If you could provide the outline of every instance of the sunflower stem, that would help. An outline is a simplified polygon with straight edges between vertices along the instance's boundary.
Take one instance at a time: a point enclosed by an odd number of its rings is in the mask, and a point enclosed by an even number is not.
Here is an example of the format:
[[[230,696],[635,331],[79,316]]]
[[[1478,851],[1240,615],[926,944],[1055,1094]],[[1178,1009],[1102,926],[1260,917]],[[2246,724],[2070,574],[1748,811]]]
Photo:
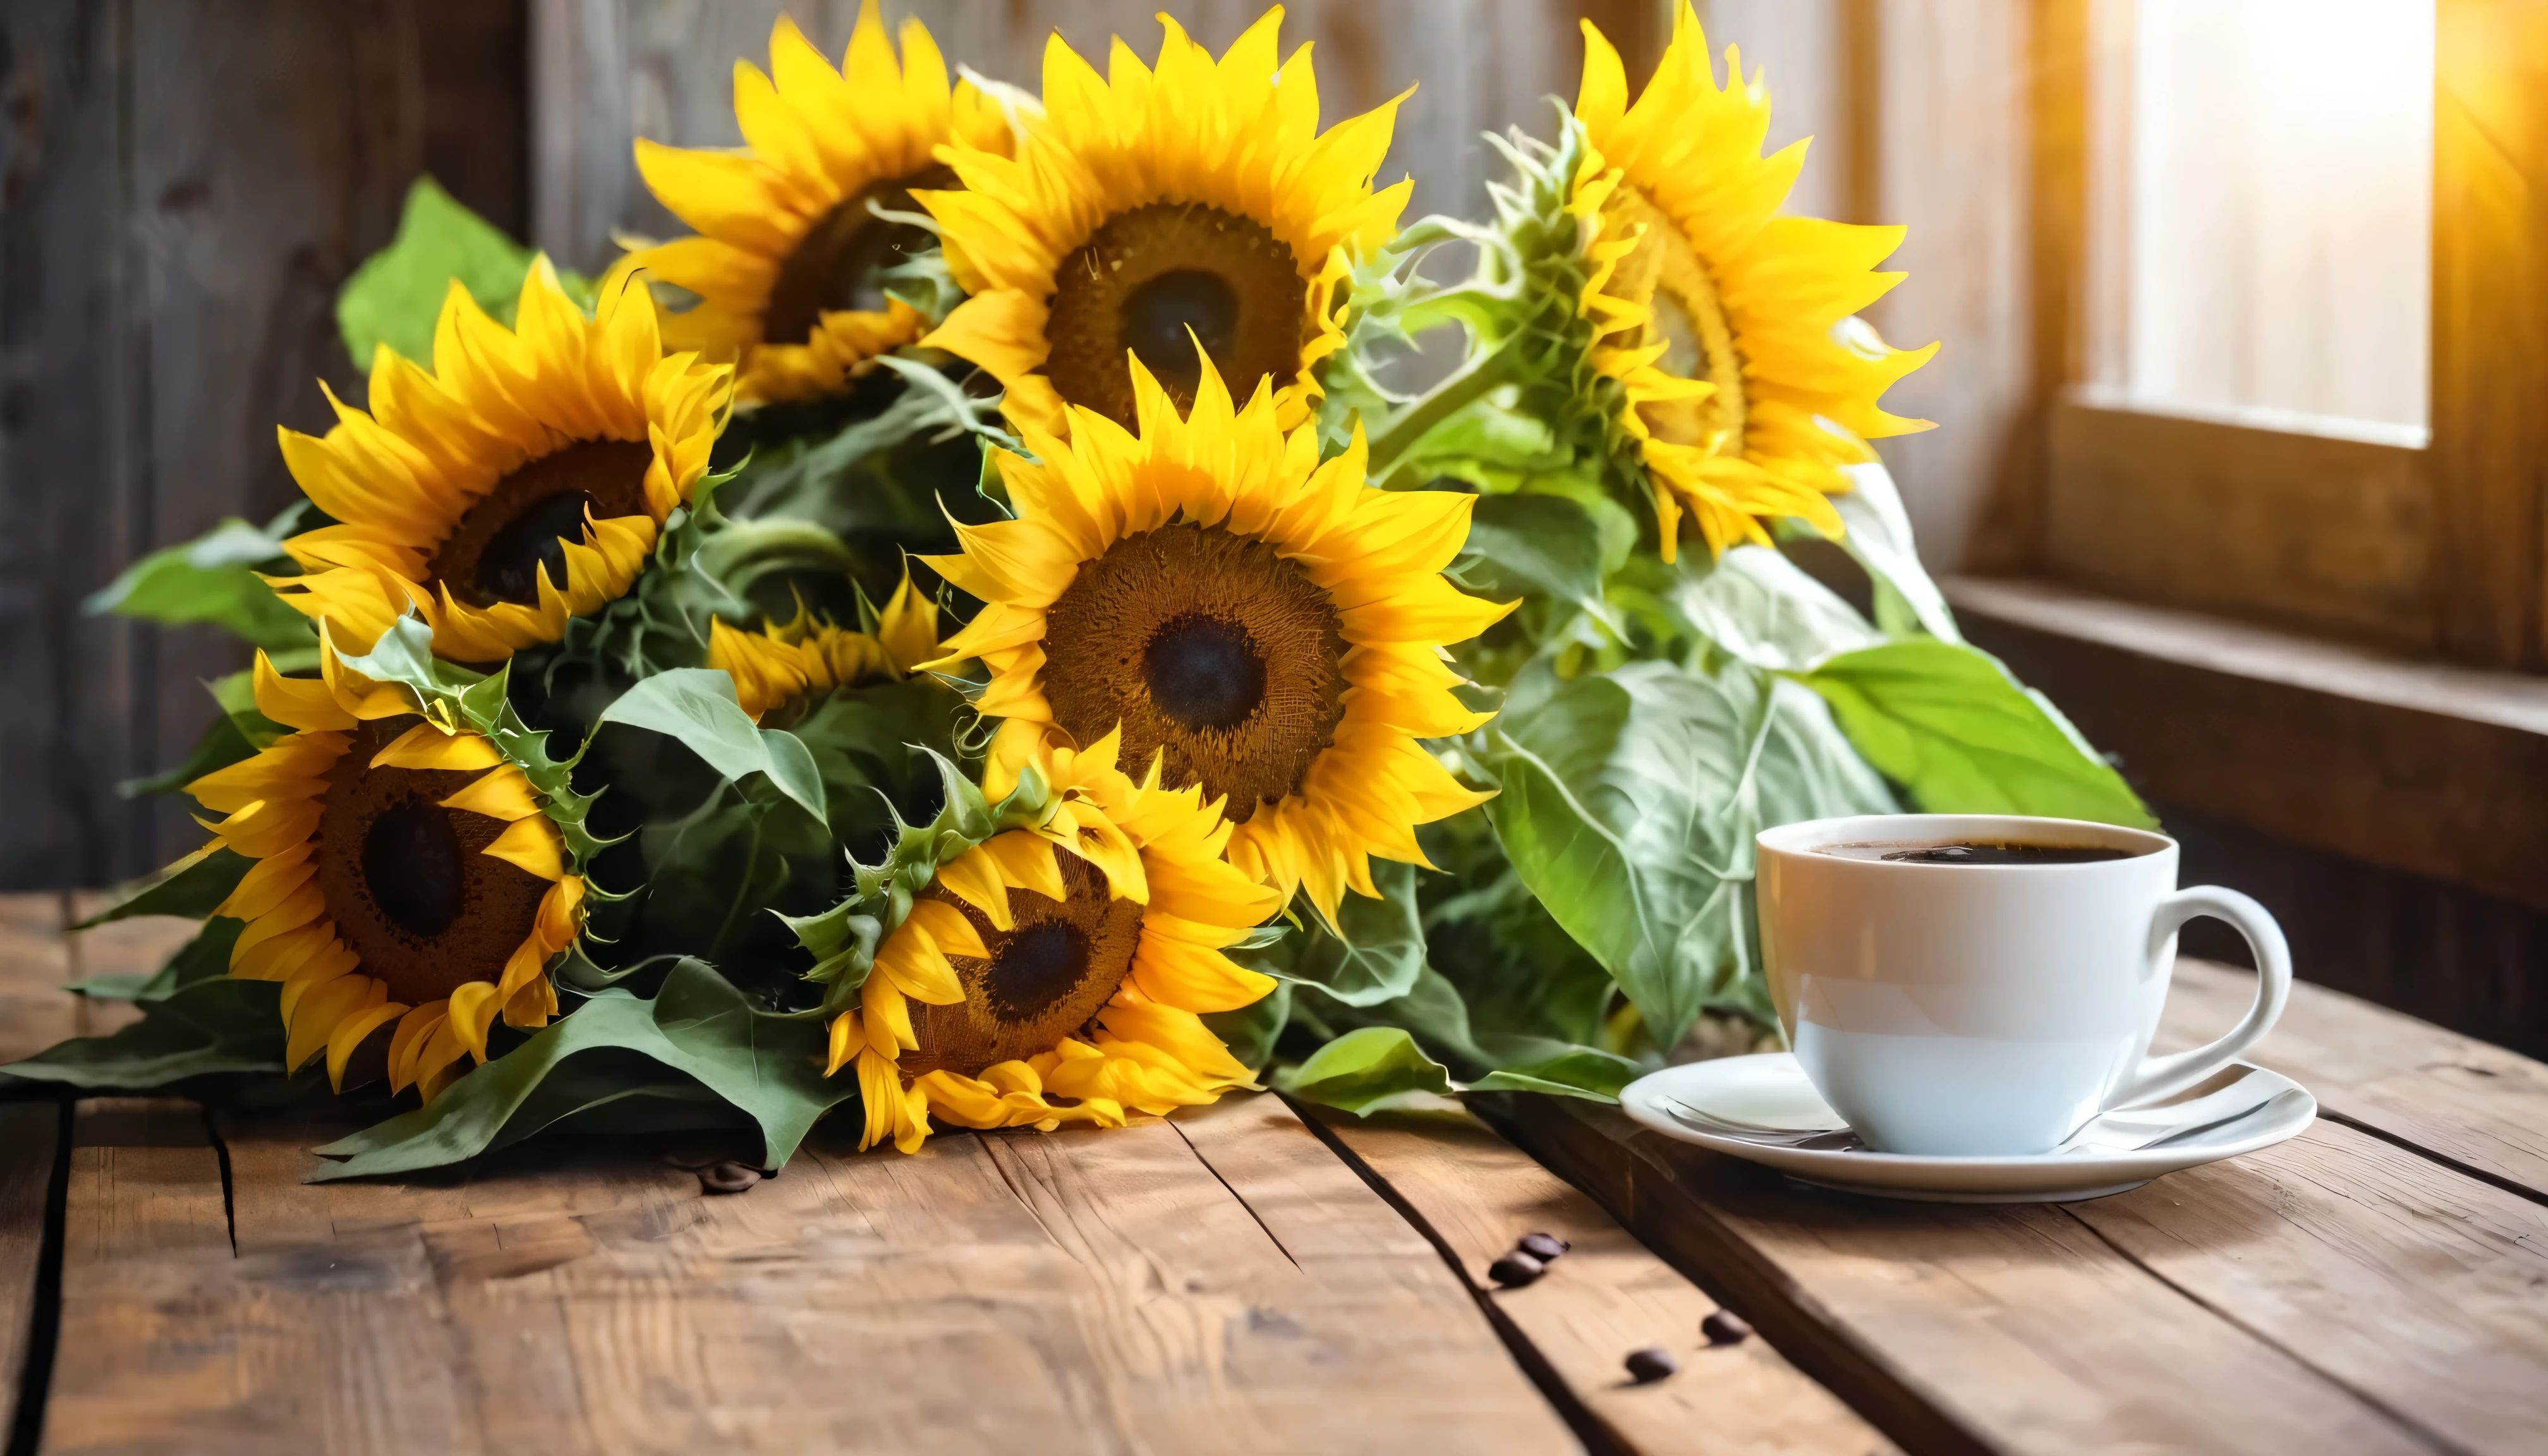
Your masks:
[[[1495,347],[1469,360],[1464,366],[1390,418],[1370,440],[1368,479],[1386,483],[1396,471],[1400,462],[1432,428],[1472,403],[1514,378],[1523,335],[1518,330]]]

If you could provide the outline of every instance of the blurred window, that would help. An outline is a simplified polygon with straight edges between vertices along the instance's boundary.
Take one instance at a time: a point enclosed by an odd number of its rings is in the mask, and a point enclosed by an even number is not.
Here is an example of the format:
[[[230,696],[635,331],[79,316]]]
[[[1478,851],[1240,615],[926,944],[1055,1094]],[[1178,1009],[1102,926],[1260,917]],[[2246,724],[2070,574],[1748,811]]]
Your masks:
[[[2433,0],[2094,0],[2088,159],[2091,390],[2095,403],[2417,447],[2426,440],[2434,83]]]

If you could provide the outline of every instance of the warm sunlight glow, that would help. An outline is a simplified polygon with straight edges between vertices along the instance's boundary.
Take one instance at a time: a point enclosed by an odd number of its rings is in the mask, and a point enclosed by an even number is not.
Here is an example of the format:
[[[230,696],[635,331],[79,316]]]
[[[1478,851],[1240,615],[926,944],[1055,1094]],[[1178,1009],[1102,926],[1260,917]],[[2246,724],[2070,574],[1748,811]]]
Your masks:
[[[2434,13],[2431,0],[2108,0],[2100,6],[2096,258],[2102,379],[2141,403],[2203,410],[2283,410],[2418,429],[2425,425]]]

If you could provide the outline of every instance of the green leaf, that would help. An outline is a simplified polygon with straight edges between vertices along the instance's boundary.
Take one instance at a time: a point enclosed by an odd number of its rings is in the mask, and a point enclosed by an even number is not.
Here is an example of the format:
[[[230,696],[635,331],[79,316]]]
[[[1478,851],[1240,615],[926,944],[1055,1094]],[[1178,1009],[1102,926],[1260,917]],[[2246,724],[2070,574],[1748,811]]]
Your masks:
[[[761,730],[740,707],[730,675],[715,669],[677,669],[658,674],[637,683],[603,710],[595,724],[619,723],[660,733],[679,740],[727,779],[739,782],[756,774],[822,823],[827,822],[826,795],[821,771],[804,743],[782,730]]]
[[[252,749],[261,750],[294,730],[264,717],[255,704],[252,671],[244,670],[205,682],[204,685],[231,724]],[[274,661],[276,670],[287,673],[317,667],[315,652],[306,664],[296,662],[289,665],[279,656]]]
[[[1473,592],[1501,601],[1522,594],[1541,594],[1571,603],[1621,635],[1625,632],[1603,596],[1604,545],[1599,527],[1583,504],[1564,497],[1538,494],[1482,495],[1474,504],[1468,541],[1451,574]]]
[[[1282,980],[1312,985],[1345,1006],[1364,1007],[1404,996],[1413,985],[1424,964],[1425,943],[1416,896],[1415,865],[1379,860],[1371,866],[1375,885],[1384,892],[1379,899],[1348,893],[1338,908],[1338,923],[1331,931],[1313,913],[1304,917],[1302,930],[1259,950],[1229,952],[1237,962]]]
[[[72,929],[81,930],[119,920],[145,915],[161,915],[200,919],[210,915],[235,888],[255,862],[225,847],[213,849],[201,858],[182,861],[142,888]]]
[[[119,796],[130,799],[179,790],[208,774],[254,756],[259,747],[248,740],[235,720],[226,713],[212,720],[185,761],[162,773],[144,777],[123,780],[116,785]]]
[[[1275,1077],[1275,1086],[1298,1097],[1361,1116],[1420,1094],[1447,1095],[1454,1090],[1447,1068],[1425,1055],[1406,1031],[1393,1027],[1369,1027],[1347,1033],[1326,1044],[1298,1066],[1283,1068]]]
[[[1963,641],[1944,594],[1922,567],[1913,540],[1911,523],[1890,475],[1880,463],[1845,467],[1854,489],[1830,498],[1846,528],[1840,543],[1860,564],[1875,585],[1877,620],[1888,635],[1905,636],[1915,629],[1949,642]]]
[[[163,1001],[176,992],[202,981],[227,975],[231,951],[245,923],[222,916],[208,919],[197,936],[173,954],[157,972],[146,975],[136,973],[104,973],[72,982],[67,989],[91,997],[148,1003]]]
[[[253,645],[275,651],[310,646],[315,639],[312,620],[279,598],[257,573],[291,569],[278,544],[300,512],[290,510],[264,531],[242,519],[227,518],[202,538],[148,554],[83,602],[85,613],[111,613],[173,625],[207,624],[223,628]]]
[[[279,1012],[280,983],[230,978],[225,975],[203,979],[150,1006],[143,1019],[109,1036],[69,1040],[29,1058],[0,1068],[0,1075],[90,1088],[148,1088],[211,1073],[282,1073],[286,1032]]]
[[[1800,672],[1835,654],[1879,644],[1884,637],[1845,601],[1773,547],[1738,544],[1710,567],[1699,558],[1675,600],[1695,631],[1738,660],[1767,671]]]
[[[1248,1006],[1231,1011],[1203,1014],[1201,1018],[1207,1028],[1227,1046],[1232,1057],[1248,1068],[1262,1070],[1273,1057],[1275,1045],[1290,1022],[1293,986],[1279,983],[1270,994]]]
[[[503,324],[512,324],[516,300],[534,254],[456,200],[429,177],[418,177],[408,192],[398,232],[390,246],[366,259],[337,295],[336,318],[345,345],[358,368],[371,369],[377,344],[385,344],[410,361],[430,366],[436,324],[450,281],[458,280],[480,306]],[[590,280],[562,270],[559,277],[570,295],[590,308],[593,287]]]
[[[517,1117],[546,1121],[590,1104],[589,1095],[564,1107],[534,1101],[543,1084],[581,1055],[634,1053],[697,1083],[753,1121],[763,1135],[766,1165],[782,1165],[822,1114],[857,1092],[856,1078],[823,1076],[828,1032],[822,1021],[761,1012],[706,962],[686,958],[673,967],[655,998],[642,999],[619,992],[602,992],[495,1060],[475,1068],[443,1090],[433,1103],[318,1149],[321,1155],[345,1160],[313,1176],[315,1181],[410,1171],[461,1161],[507,1138]]]
[[[1542,667],[1517,683],[1510,704],[1489,732],[1486,765],[1502,786],[1487,810],[1516,874],[1567,932],[1608,971],[1643,1015],[1659,1046],[1670,1048],[1710,1001],[1754,1007],[1761,998],[1752,895],[1753,836],[1766,825],[1824,815],[1890,811],[1892,796],[1851,750],[1814,697],[1735,662],[1709,677],[1663,662],[1643,662],[1561,684]]]
[[[1576,1046],[1545,1059],[1494,1070],[1469,1085],[1470,1091],[1522,1091],[1578,1097],[1595,1101],[1616,1102],[1619,1090],[1644,1072],[1637,1062],[1592,1048]]]
[[[2156,821],[2112,766],[2090,754],[2046,702],[2024,690],[1998,661],[1968,646],[1913,638],[1835,657],[1799,679],[1829,701],[1840,723],[1866,760],[1898,783],[1927,811],[2043,815],[2149,828]]]

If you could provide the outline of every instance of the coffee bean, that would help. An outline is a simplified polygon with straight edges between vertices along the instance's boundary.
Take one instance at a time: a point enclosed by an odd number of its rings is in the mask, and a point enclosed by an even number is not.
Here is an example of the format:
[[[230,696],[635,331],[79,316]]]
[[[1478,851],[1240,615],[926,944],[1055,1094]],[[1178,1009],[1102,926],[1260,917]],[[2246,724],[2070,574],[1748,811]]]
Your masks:
[[[756,1185],[764,1177],[761,1171],[740,1162],[728,1160],[698,1170],[697,1174],[703,1193],[718,1194],[735,1194],[743,1192]]]
[[[1631,1379],[1638,1384],[1654,1383],[1677,1373],[1680,1367],[1678,1359],[1668,1351],[1659,1347],[1645,1347],[1632,1352],[1625,1358],[1625,1367]]]
[[[1559,1257],[1570,1249],[1571,1243],[1544,1232],[1533,1232],[1524,1235],[1516,1242],[1517,1249],[1545,1263]]]
[[[1728,1345],[1740,1342],[1754,1333],[1751,1325],[1740,1317],[1725,1309],[1718,1309],[1701,1321],[1700,1329],[1712,1345]]]
[[[1507,1287],[1520,1287],[1537,1280],[1545,1271],[1546,1266],[1542,1261],[1525,1252],[1515,1251],[1500,1257],[1490,1266],[1489,1275],[1497,1284]]]

